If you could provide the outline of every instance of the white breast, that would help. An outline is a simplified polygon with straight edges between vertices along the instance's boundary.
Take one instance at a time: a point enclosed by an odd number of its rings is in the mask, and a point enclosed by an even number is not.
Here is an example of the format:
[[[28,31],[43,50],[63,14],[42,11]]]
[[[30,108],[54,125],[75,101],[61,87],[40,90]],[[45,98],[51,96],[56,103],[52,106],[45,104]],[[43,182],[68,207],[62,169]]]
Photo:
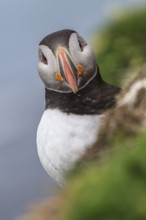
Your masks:
[[[65,172],[69,170],[80,157],[84,154],[85,150],[95,143],[96,140],[100,122],[102,116],[96,115],[82,115],[84,116],[79,115],[62,113],[61,111],[53,109],[47,109],[44,113],[40,122],[37,133],[37,141],[38,153],[42,164],[44,168],[51,177],[61,184],[64,182],[64,178]]]

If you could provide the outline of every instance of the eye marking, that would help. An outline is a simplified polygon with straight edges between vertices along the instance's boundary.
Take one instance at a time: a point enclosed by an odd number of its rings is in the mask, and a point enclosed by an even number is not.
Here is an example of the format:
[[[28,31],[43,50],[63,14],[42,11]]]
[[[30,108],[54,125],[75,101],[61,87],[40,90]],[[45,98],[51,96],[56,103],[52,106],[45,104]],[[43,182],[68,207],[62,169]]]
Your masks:
[[[79,46],[81,51],[83,51],[83,46],[80,40],[79,41]]]
[[[45,64],[47,65],[48,63],[47,59],[43,53],[42,53],[41,57],[41,61]]]
[[[81,52],[85,49],[84,48],[87,44],[85,40],[81,37],[78,35],[78,41]]]
[[[46,57],[41,49],[39,49],[39,60],[46,65],[48,64],[47,58]]]

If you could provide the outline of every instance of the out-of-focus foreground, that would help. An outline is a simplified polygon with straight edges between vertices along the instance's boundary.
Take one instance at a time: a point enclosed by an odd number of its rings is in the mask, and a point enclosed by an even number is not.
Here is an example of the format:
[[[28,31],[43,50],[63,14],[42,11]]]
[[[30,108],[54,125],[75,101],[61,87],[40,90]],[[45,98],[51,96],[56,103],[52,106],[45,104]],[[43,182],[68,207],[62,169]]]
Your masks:
[[[54,220],[88,220],[95,219],[105,220],[110,219],[115,220],[119,218],[125,220],[146,219],[146,159],[146,103],[146,69],[141,66],[145,63],[146,51],[146,45],[145,41],[146,37],[146,10],[125,15],[111,24],[98,34],[96,46],[97,61],[101,69],[102,74],[107,81],[120,85],[120,81],[126,77],[127,73],[131,74],[138,72],[138,74],[129,81],[126,85],[121,93],[117,98],[117,107],[107,112],[106,116],[99,135],[99,140],[90,152],[89,162],[80,163],[84,165],[74,171],[67,185],[56,198],[45,202],[36,206],[30,214],[23,219],[28,220],[45,220],[49,219]],[[140,67],[142,70],[138,71]]]
[[[95,35],[94,42],[94,49],[96,53],[97,58],[97,62],[101,70],[102,75],[107,81],[116,85],[121,85],[122,80],[126,81],[125,80],[126,75],[132,74],[137,72],[137,69],[141,68],[142,65],[146,63],[146,45],[145,41],[146,37],[146,9],[144,8],[143,10],[139,10],[134,12],[132,11],[119,16],[116,20],[104,28],[99,32]]]

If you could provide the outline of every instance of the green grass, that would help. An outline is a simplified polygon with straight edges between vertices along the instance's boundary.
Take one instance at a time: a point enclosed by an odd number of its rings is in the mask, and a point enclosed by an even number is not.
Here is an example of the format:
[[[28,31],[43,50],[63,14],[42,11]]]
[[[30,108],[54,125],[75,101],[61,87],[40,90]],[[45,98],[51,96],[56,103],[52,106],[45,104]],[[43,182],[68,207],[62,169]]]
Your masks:
[[[111,156],[106,157],[104,161],[102,161],[100,165],[92,165],[88,168],[80,173],[75,181],[70,186],[68,194],[68,198],[70,202],[66,205],[65,210],[65,219],[76,220],[115,220],[119,219],[124,220],[135,220],[146,219],[146,135],[142,133],[137,137],[133,138],[133,144],[131,148],[127,148],[123,147],[123,143],[120,141],[118,144],[118,150]]]
[[[121,81],[125,76],[126,72],[133,72],[136,68],[145,64],[146,50],[146,13],[146,9],[144,9],[135,13],[131,13],[124,15],[119,19],[118,19],[108,26],[106,26],[100,33],[98,29],[97,39],[95,38],[95,44],[94,49],[96,53],[97,61],[104,79],[111,83],[116,85],[120,85]]]

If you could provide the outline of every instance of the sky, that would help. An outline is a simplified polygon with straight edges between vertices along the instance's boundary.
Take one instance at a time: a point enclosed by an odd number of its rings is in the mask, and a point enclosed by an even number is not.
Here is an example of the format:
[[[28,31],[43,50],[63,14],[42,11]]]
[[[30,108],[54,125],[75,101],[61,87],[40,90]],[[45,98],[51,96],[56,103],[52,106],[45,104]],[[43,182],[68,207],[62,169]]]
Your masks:
[[[35,140],[37,127],[44,109],[44,87],[37,73],[38,51],[38,45],[44,36],[52,32],[63,29],[73,29],[79,32],[81,36],[85,37],[89,42],[93,33],[121,10],[129,9],[146,2],[146,0],[91,0],[76,0],[72,1],[64,0],[60,1],[52,0],[27,0],[23,1],[17,0],[1,0],[0,3],[0,89],[0,170],[1,177],[0,186],[0,215],[3,220],[14,220],[16,216],[25,211],[27,206],[32,202],[44,196],[53,194],[56,184],[47,175],[41,166],[38,158]]]

